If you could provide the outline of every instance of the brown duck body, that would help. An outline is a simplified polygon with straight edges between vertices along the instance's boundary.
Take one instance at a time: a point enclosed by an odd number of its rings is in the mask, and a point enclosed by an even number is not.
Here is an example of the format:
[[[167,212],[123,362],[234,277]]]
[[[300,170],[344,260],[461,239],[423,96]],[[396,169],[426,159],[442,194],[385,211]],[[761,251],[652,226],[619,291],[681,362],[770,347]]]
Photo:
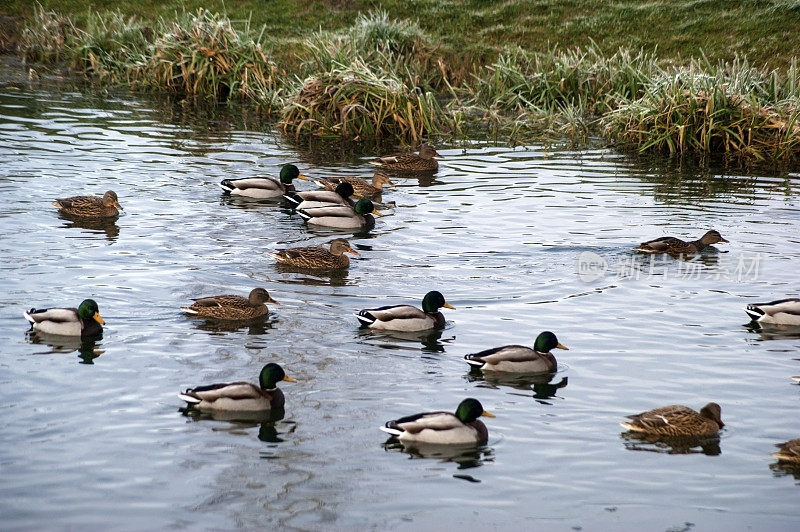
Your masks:
[[[382,193],[384,185],[395,186],[385,174],[378,172],[373,177],[371,182],[363,178],[354,176],[334,177],[317,180],[315,182],[327,190],[335,191],[337,186],[344,182],[349,183],[353,188],[355,195],[362,197],[372,197],[380,195]]]
[[[781,444],[775,444],[779,449],[779,451],[772,454],[772,456],[780,461],[800,464],[800,438],[794,439]]]
[[[682,437],[713,436],[725,425],[721,419],[721,409],[717,403],[709,403],[698,412],[685,406],[679,405],[671,405],[629,416],[631,422],[621,422],[622,426],[631,431],[663,436]]]
[[[344,253],[358,254],[345,239],[336,239],[331,242],[330,249],[326,249],[320,246],[314,246],[280,249],[271,254],[278,262],[299,268],[316,269],[343,269],[349,267],[350,263],[350,258]]]
[[[278,302],[272,299],[264,288],[256,288],[251,291],[248,297],[228,294],[206,297],[195,299],[193,304],[188,307],[181,307],[185,312],[202,317],[226,320],[247,320],[262,317],[268,313],[267,302],[278,304]]]
[[[643,253],[654,254],[659,254],[664,253],[672,255],[690,255],[695,253],[701,251],[708,246],[719,242],[728,243],[716,230],[710,230],[698,240],[692,241],[684,241],[674,237],[664,237],[641,243],[636,250]]]
[[[118,216],[121,208],[118,202],[118,198],[115,192],[108,190],[102,197],[94,196],[75,196],[64,198],[56,199],[52,204],[58,208],[60,212],[70,216],[86,218],[109,218]]]
[[[438,169],[438,163],[436,158],[441,157],[436,150],[427,144],[423,144],[418,153],[412,153],[393,156],[388,156],[380,157],[370,163],[376,165],[386,170],[406,172],[431,172]]]

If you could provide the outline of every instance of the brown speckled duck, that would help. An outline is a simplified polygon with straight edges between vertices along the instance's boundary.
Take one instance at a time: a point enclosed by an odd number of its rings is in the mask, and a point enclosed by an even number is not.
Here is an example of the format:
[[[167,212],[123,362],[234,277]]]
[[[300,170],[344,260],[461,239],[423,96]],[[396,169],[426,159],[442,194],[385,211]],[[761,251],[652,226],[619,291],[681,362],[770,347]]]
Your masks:
[[[381,194],[383,190],[383,185],[394,187],[395,185],[386,174],[377,171],[371,180],[371,182],[363,178],[354,176],[332,177],[313,181],[327,190],[335,191],[337,186],[341,183],[349,183],[353,188],[355,195],[362,197],[373,197]]]
[[[189,314],[205,318],[211,318],[223,320],[245,320],[257,318],[267,314],[268,309],[265,303],[269,302],[275,304],[280,304],[273,299],[264,288],[254,288],[247,297],[227,294],[194,299],[194,303],[187,307],[181,307],[182,310]]]
[[[672,255],[690,255],[700,251],[712,244],[719,243],[728,243],[729,241],[723,238],[717,230],[710,230],[699,239],[694,241],[684,241],[674,237],[664,237],[641,243],[636,249],[636,251],[649,254],[659,254],[664,253]]]
[[[800,438],[794,439],[781,444],[775,444],[779,449],[779,451],[772,454],[773,457],[783,462],[789,462],[800,465]]]
[[[370,163],[376,165],[386,170],[405,172],[431,172],[438,169],[438,163],[436,159],[441,157],[435,149],[429,145],[424,144],[420,147],[419,154],[411,153],[393,156],[388,156],[380,157]]]
[[[211,384],[188,389],[179,395],[189,406],[200,410],[252,412],[283,408],[285,401],[284,393],[276,387],[279,381],[297,382],[285,374],[282,367],[275,363],[269,363],[262,368],[259,377],[259,385],[244,381]]]
[[[96,196],[75,196],[57,199],[52,203],[62,213],[70,216],[86,218],[109,218],[118,216],[119,212],[122,208],[119,203],[117,195],[114,191],[108,190],[102,197]]]
[[[724,425],[721,419],[721,407],[715,403],[708,403],[698,412],[683,405],[672,405],[651,410],[626,417],[631,418],[631,422],[621,422],[622,426],[630,431],[655,435],[674,437],[687,437],[710,436],[715,435]]]
[[[330,248],[326,249],[321,246],[312,246],[280,249],[273,253],[270,253],[278,262],[289,265],[294,267],[312,269],[341,269],[349,267],[350,260],[345,253],[350,253],[354,255],[360,255],[350,245],[346,239],[336,239],[330,242]]]

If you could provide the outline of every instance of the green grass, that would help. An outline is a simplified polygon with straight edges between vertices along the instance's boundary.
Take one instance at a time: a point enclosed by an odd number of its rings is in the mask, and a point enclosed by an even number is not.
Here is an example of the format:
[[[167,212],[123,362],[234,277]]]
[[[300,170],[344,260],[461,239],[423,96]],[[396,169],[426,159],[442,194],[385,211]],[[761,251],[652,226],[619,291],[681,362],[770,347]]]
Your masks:
[[[800,99],[800,79],[794,55],[800,40],[800,2],[648,2],[559,2],[417,1],[380,3],[350,1],[328,2],[206,3],[184,2],[179,9],[146,0],[139,3],[103,2],[111,11],[92,11],[85,2],[59,3],[43,1],[40,9],[11,0],[5,10],[25,17],[26,27],[20,42],[28,60],[39,64],[65,62],[95,83],[169,92],[185,98],[252,102],[274,117],[288,136],[366,140],[390,137],[413,145],[434,136],[486,136],[521,142],[540,137],[582,139],[598,134],[621,147],[700,158],[717,153],[750,160],[797,160],[800,156],[797,104]]]

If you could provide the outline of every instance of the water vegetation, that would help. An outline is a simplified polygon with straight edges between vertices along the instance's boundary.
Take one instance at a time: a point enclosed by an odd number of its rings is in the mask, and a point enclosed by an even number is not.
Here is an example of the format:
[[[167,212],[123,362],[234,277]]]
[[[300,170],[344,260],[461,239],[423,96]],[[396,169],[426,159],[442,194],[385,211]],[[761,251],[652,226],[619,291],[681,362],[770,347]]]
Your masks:
[[[42,65],[64,63],[96,84],[170,93],[180,98],[252,102],[290,137],[359,140],[388,139],[417,146],[429,138],[487,136],[518,142],[544,138],[586,139],[599,136],[621,148],[701,159],[719,154],[747,161],[796,161],[800,156],[800,128],[797,103],[800,98],[800,72],[790,44],[771,67],[758,68],[743,57],[726,55],[718,40],[709,38],[707,48],[712,54],[681,60],[679,47],[669,38],[650,46],[608,48],[617,35],[605,21],[602,45],[590,39],[577,47],[533,42],[518,31],[537,17],[515,5],[490,6],[480,2],[455,14],[442,12],[442,2],[415,2],[417,17],[395,2],[384,9],[371,10],[347,3],[332,11],[326,3],[332,29],[314,29],[308,25],[318,17],[319,2],[306,1],[292,23],[284,14],[268,22],[264,12],[237,19],[186,3],[183,12],[145,16],[130,6],[113,3],[114,11],[90,11],[80,3],[68,15],[38,4],[26,19],[18,44],[28,64]],[[767,6],[774,23],[796,21],[800,16],[790,5],[777,2]],[[741,21],[737,27],[753,32],[754,46],[742,46],[743,53],[756,50],[755,43],[779,43]],[[687,42],[719,29],[707,22],[686,32]],[[457,19],[458,26],[446,29],[422,13]],[[573,43],[575,29],[564,25],[563,43]],[[597,2],[583,1],[571,9],[597,8]],[[478,29],[476,19],[480,15],[493,22]],[[550,17],[565,16],[566,7],[560,4]],[[628,25],[632,15],[628,13],[618,19]],[[659,2],[641,9],[659,11]],[[640,27],[641,35],[650,35],[647,27]],[[785,45],[797,37],[784,35]],[[710,8],[701,2],[695,9]],[[588,18],[599,16],[593,9]]]

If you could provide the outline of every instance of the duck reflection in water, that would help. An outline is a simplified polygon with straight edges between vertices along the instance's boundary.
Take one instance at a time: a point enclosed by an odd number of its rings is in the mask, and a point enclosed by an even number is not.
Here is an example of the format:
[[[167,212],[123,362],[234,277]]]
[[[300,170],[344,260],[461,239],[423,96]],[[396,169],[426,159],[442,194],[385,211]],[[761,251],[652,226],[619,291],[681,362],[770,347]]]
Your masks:
[[[102,340],[102,333],[92,337],[83,339],[77,336],[68,336],[48,334],[40,331],[26,331],[27,341],[33,344],[45,344],[52,349],[38,354],[59,354],[70,353],[76,351],[78,352],[79,363],[93,365],[95,360],[105,352],[98,343]]]
[[[704,454],[710,456],[721,455],[720,440],[719,436],[693,437],[689,436],[675,437],[634,432],[629,431],[621,433],[620,437],[624,442],[625,448],[632,451],[643,451],[667,454]]]
[[[442,463],[451,462],[458,464],[458,469],[467,469],[480,467],[484,462],[492,461],[492,449],[484,445],[471,444],[451,445],[402,442],[391,436],[382,445],[386,452],[400,452],[408,454],[411,459],[435,459]]]
[[[177,411],[194,422],[211,421],[227,422],[225,426],[212,428],[212,430],[221,430],[233,434],[249,434],[248,429],[259,427],[257,439],[269,443],[279,443],[284,441],[279,435],[293,433],[297,425],[292,421],[287,421],[282,424],[289,426],[288,430],[279,432],[277,424],[285,418],[285,411],[282,406],[265,411],[252,411],[248,412],[236,411],[201,411],[195,408],[183,407]]]
[[[116,218],[104,218],[96,219],[72,216],[68,214],[59,213],[58,217],[66,222],[63,226],[65,228],[75,228],[82,229],[89,234],[103,234],[110,244],[115,243],[120,233],[120,229],[116,222]]]
[[[197,329],[212,333],[221,335],[225,333],[235,332],[246,328],[249,335],[263,335],[273,328],[273,323],[277,319],[264,316],[256,319],[239,321],[204,319],[196,319],[193,323]]]
[[[563,377],[556,382],[557,373],[520,374],[500,372],[485,372],[473,367],[465,377],[468,382],[476,382],[481,387],[496,389],[500,387],[507,387],[528,392],[532,391],[533,395],[526,393],[513,393],[513,395],[532,397],[542,404],[553,404],[547,400],[557,396],[559,390],[568,386],[568,377]]]
[[[455,340],[455,336],[453,336],[442,339],[445,330],[441,329],[432,329],[421,331],[404,331],[360,329],[359,336],[371,340],[386,340],[388,344],[378,346],[393,349],[409,349],[405,346],[397,344],[389,341],[394,340],[409,343],[420,343],[422,346],[421,351],[424,353],[445,353],[445,344],[448,344]]]
[[[293,276],[289,279],[285,279],[280,282],[287,284],[299,284],[309,286],[328,286],[339,287],[348,285],[348,269],[332,270],[315,270],[305,269],[277,262],[274,266],[277,272],[283,274],[302,274]]]

